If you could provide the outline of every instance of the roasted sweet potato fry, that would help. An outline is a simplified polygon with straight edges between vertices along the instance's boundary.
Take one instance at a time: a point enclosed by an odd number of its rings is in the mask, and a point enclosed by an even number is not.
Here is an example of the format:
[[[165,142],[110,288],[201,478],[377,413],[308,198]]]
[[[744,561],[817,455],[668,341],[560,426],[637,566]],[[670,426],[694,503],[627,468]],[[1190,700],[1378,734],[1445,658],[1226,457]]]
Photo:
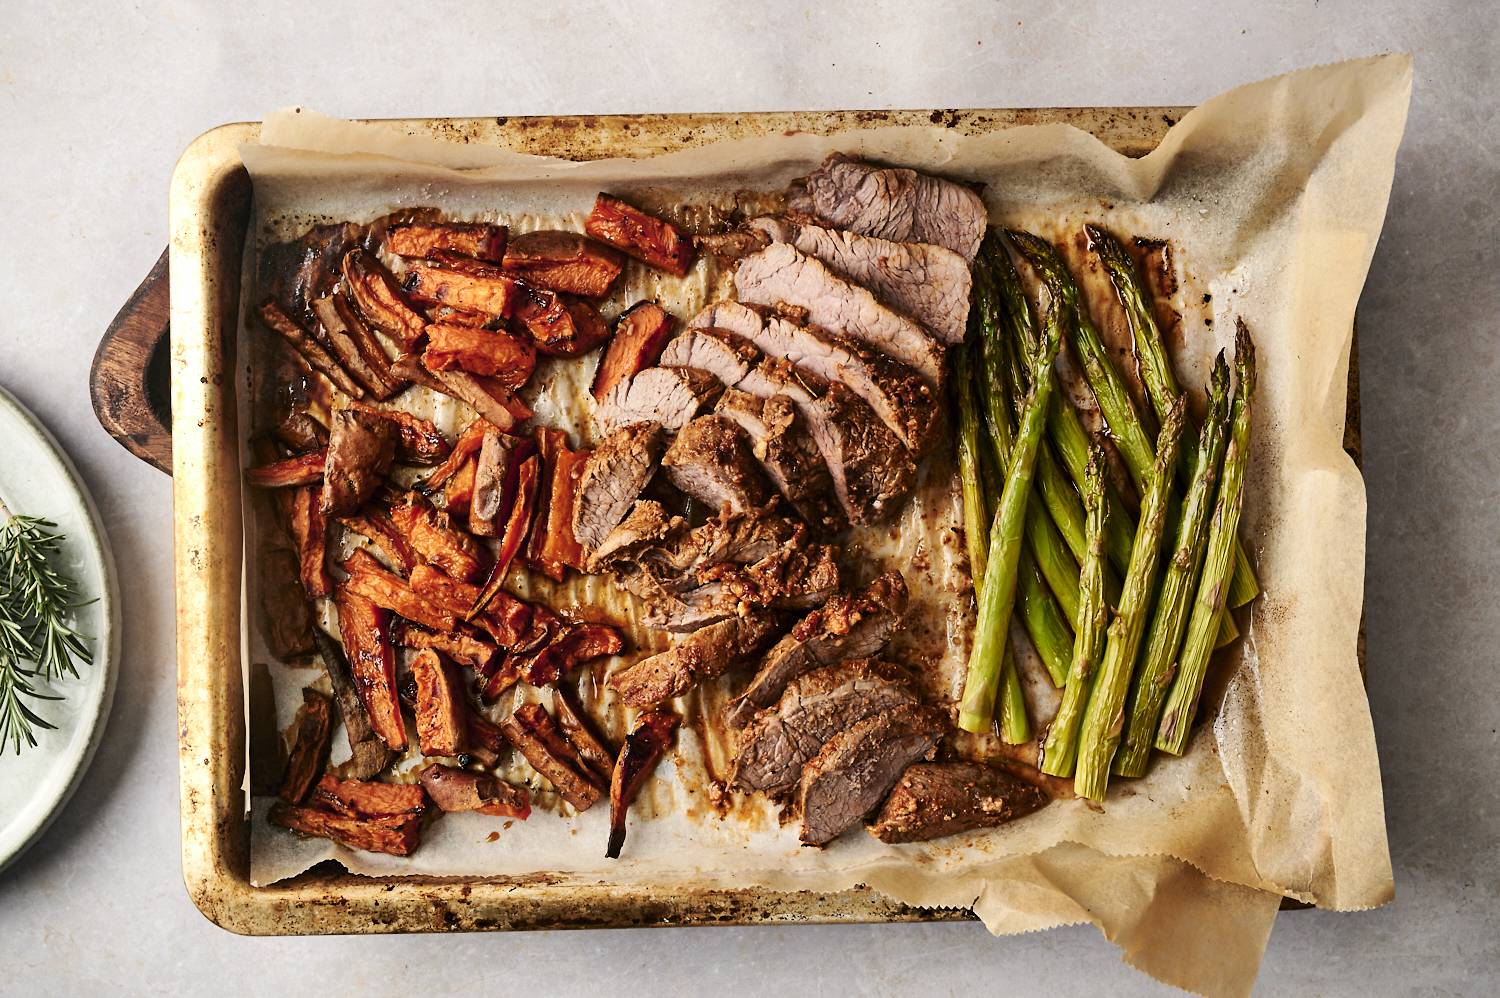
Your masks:
[[[569,567],[582,570],[584,562],[583,551],[573,532],[573,507],[579,478],[590,451],[570,451],[565,445],[556,449],[546,473],[545,501],[540,501],[529,542],[529,563],[550,578],[562,582]]]
[[[361,315],[371,324],[394,339],[403,351],[411,351],[419,341],[425,329],[425,320],[409,304],[398,287],[396,279],[374,255],[362,249],[353,249],[343,258],[342,267],[345,288]]]
[[[408,574],[418,562],[418,555],[386,513],[368,507],[361,514],[340,519],[346,529],[366,538],[381,552],[398,573]]]
[[[529,285],[520,285],[515,308],[515,318],[525,327],[538,351],[551,356],[568,357],[579,356],[603,342],[609,335],[609,328],[596,308],[588,302]]]
[[[367,411],[347,407],[333,411],[319,509],[326,516],[342,516],[356,512],[381,486],[395,459],[399,432],[394,424]]]
[[[474,260],[448,254],[438,254],[430,259],[408,261],[402,285],[403,291],[418,301],[447,306],[466,312],[479,313],[494,319],[502,319],[510,316],[516,303],[517,280],[496,267]]]
[[[466,715],[466,730],[469,743],[469,755],[492,767],[511,746],[501,727],[470,705]]]
[[[492,637],[501,648],[512,649],[527,635],[532,623],[534,607],[506,592],[497,593],[483,613],[474,619],[473,623]],[[428,566],[420,565],[411,572],[411,587],[415,592],[445,613],[450,613],[460,617],[472,607],[480,592],[479,587],[460,582]],[[451,625],[435,629],[446,631],[455,629]]]
[[[676,325],[675,318],[654,301],[640,301],[622,314],[616,322],[613,334],[597,369],[591,391],[596,399],[602,400],[615,385],[644,369],[655,365]]]
[[[333,589],[333,580],[327,565],[326,519],[319,511],[319,487],[304,486],[278,495],[283,501],[291,533],[297,549],[299,562],[299,579],[306,594],[313,599],[329,596]]]
[[[450,478],[444,489],[444,508],[451,518],[467,521],[471,507],[477,472],[477,458],[470,457],[461,467],[457,474]]]
[[[424,768],[419,775],[422,785],[438,808],[446,812],[472,811],[502,817],[525,819],[530,813],[530,796],[526,788],[514,785],[488,775],[471,772],[435,763]]]
[[[339,779],[331,774],[324,774],[315,787],[312,798],[312,805],[331,812],[357,818],[404,817],[424,815],[427,805],[426,793],[421,786],[352,779]]]
[[[509,507],[499,547],[487,581],[470,615],[482,613],[491,600],[503,585],[511,563],[522,548],[535,511],[539,471],[539,458],[534,452],[520,462],[515,471],[513,487],[511,476],[507,471],[506,493]]]
[[[385,767],[390,758],[390,752],[373,730],[357,689],[352,669],[340,645],[319,628],[313,627],[311,632],[337,702],[351,752],[351,758],[340,767],[349,778],[366,779],[373,776]]]
[[[573,702],[572,695],[561,688],[556,688],[553,695],[553,709],[558,725],[597,781],[603,785],[610,781],[616,754],[610,750],[578,706]]]
[[[293,722],[293,740],[278,796],[288,804],[300,804],[306,797],[326,765],[330,751],[331,712],[329,700],[315,690],[303,688],[303,705],[298,710]]]
[[[320,298],[311,305],[320,323],[323,337],[343,368],[371,395],[382,400],[394,395],[401,383],[389,374],[389,361],[385,358],[383,363],[372,363],[335,303],[335,296]]]
[[[292,547],[278,540],[274,545],[264,548],[257,562],[260,575],[260,595],[265,638],[272,653],[278,660],[285,661],[313,651],[311,633],[314,629],[311,606],[299,584],[300,561]]]
[[[606,854],[608,858],[618,858],[626,836],[626,815],[629,807],[661,757],[670,746],[675,732],[680,723],[680,717],[668,709],[657,708],[640,715],[622,746],[614,768],[610,786],[610,831]]]
[[[327,459],[327,448],[283,459],[253,468],[246,472],[247,481],[254,486],[264,488],[285,488],[309,485],[321,482]]]
[[[674,225],[646,213],[619,199],[600,193],[590,214],[584,224],[588,235],[607,243],[648,264],[678,276],[684,276],[692,265],[695,253],[691,240]]]
[[[383,409],[364,402],[351,402],[348,407],[391,424],[397,430],[397,460],[407,464],[428,465],[443,461],[451,453],[451,448],[443,435],[431,421],[398,409]]]
[[[619,251],[576,232],[553,230],[540,230],[516,236],[506,249],[503,267],[534,287],[592,298],[605,297],[623,269],[624,259]]]
[[[335,356],[312,335],[293,319],[273,299],[269,299],[260,306],[258,313],[265,326],[284,338],[309,365],[332,381],[340,391],[351,397],[359,398],[364,396],[365,390],[343,367]]]
[[[419,746],[425,756],[457,756],[464,751],[466,744],[465,706],[461,682],[453,666],[432,649],[424,649],[412,658],[411,669],[416,688],[415,715]]]
[[[418,222],[391,227],[386,236],[385,247],[389,252],[402,257],[425,258],[437,252],[449,252],[499,264],[505,258],[508,230],[505,226],[482,223],[462,223]]]
[[[513,413],[510,398],[499,398],[485,387],[479,378],[464,371],[453,370],[434,373],[428,370],[417,356],[404,356],[394,361],[392,367],[401,376],[432,390],[466,403],[482,418],[501,430],[509,430],[526,417],[518,417]]]
[[[581,624],[564,631],[543,647],[516,662],[515,667],[530,685],[542,686],[554,683],[571,668],[601,656],[618,654],[623,648],[623,640],[617,628],[601,624]]]
[[[473,537],[450,526],[449,514],[436,512],[418,493],[412,493],[390,511],[391,521],[421,558],[452,577],[467,582],[473,581],[481,574],[483,567],[483,552]]]
[[[349,576],[341,588],[386,610],[394,612],[407,619],[439,631],[452,631],[457,617],[445,607],[415,589],[413,585],[386,570],[373,556],[363,549],[355,549],[342,565]],[[414,579],[426,566],[419,565],[411,572]]]
[[[473,490],[470,500],[468,528],[473,535],[484,537],[496,536],[499,530],[497,518],[501,510],[507,470],[513,453],[520,441],[496,431],[490,431],[485,437],[476,459]]]
[[[423,356],[423,364],[434,373],[458,369],[480,376],[493,378],[497,386],[512,393],[524,386],[535,368],[536,352],[532,345],[505,332],[472,326],[445,323],[428,325],[428,341]]]
[[[362,597],[347,582],[335,591],[335,600],[339,615],[340,634],[361,702],[372,728],[389,749],[400,752],[406,745],[406,734],[396,692],[396,662],[388,631],[389,611]]]
[[[499,652],[493,643],[460,630],[449,632],[438,632],[398,618],[392,625],[391,632],[393,642],[399,646],[416,649],[433,649],[439,651],[457,663],[480,673],[488,671]]]
[[[369,819],[353,818],[309,807],[300,807],[278,802],[270,811],[269,818],[274,823],[298,833],[330,839],[350,848],[399,856],[409,856],[420,844],[422,821],[421,816],[391,816]]]
[[[579,812],[585,811],[600,799],[603,791],[582,770],[581,762],[558,730],[550,717],[538,704],[525,705],[499,724],[506,736],[537,772],[549,781],[563,798]]]
[[[495,427],[486,420],[482,418],[470,422],[459,435],[446,459],[429,473],[417,486],[430,495],[457,473],[463,464],[478,453],[483,443],[485,433]]]
[[[378,336],[374,327],[364,318],[347,293],[341,290],[331,296],[335,311],[366,363],[390,390],[386,395],[376,394],[377,399],[383,400],[395,395],[408,386],[408,382],[392,372],[390,355]]]
[[[494,704],[504,692],[520,681],[520,674],[508,656],[492,671],[484,675],[480,687],[480,699],[487,704]]]

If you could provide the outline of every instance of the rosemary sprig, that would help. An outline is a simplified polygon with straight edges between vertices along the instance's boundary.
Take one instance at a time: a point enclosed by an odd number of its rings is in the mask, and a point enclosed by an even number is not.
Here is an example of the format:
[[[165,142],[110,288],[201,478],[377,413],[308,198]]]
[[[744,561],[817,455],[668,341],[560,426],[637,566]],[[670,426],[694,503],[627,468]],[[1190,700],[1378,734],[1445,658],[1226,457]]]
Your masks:
[[[92,664],[92,651],[71,623],[74,611],[88,603],[79,601],[75,583],[52,566],[63,542],[54,522],[35,517],[13,515],[0,500],[0,755],[9,748],[20,754],[24,745],[36,746],[36,730],[56,727],[35,710],[31,703],[63,699],[46,691],[46,684],[67,676],[78,677],[78,664]]]

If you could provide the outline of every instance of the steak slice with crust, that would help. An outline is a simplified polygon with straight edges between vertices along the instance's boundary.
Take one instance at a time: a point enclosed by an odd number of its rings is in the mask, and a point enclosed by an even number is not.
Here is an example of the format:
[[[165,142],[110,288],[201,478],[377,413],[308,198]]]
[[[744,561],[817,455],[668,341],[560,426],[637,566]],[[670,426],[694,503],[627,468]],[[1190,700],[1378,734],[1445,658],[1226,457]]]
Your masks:
[[[1036,811],[1050,801],[1045,791],[999,767],[973,762],[917,763],[907,768],[870,825],[870,834],[887,843],[924,841],[979,828],[995,827]]]
[[[814,668],[847,659],[873,656],[887,644],[906,609],[909,592],[900,572],[890,572],[879,577],[858,593],[836,597],[807,615],[767,653],[758,672],[743,693],[726,707],[726,721],[733,727],[743,727],[757,710],[776,703],[789,682]]]
[[[751,564],[720,563],[675,577],[662,573],[659,567],[645,566],[619,574],[618,583],[648,604],[642,622],[654,629],[678,632],[692,631],[714,622],[763,608],[804,610],[821,605],[836,593],[840,582],[835,549],[822,544],[783,547]]]
[[[744,617],[733,617],[707,626],[696,631],[667,651],[643,659],[609,677],[608,684],[617,691],[628,706],[642,708],[679,697],[700,682],[720,675],[746,662],[759,652],[777,631],[776,616],[768,613],[755,613]]]
[[[579,477],[573,514],[574,537],[587,551],[597,548],[631,508],[635,500],[653,476],[662,452],[665,433],[659,425],[652,423],[638,423],[613,431],[590,454]]]
[[[820,218],[833,227],[895,241],[931,243],[949,248],[970,262],[974,259],[988,223],[988,212],[980,196],[967,186],[909,169],[880,167],[835,152],[816,171],[793,185],[787,204],[791,210]]]
[[[925,449],[936,426],[936,403],[932,389],[906,367],[850,338],[817,327],[800,325],[778,315],[762,316],[734,301],[711,306],[709,321],[718,323],[720,314],[766,355],[787,361],[826,380],[842,382],[865,401],[888,428],[911,450],[920,455]]]
[[[705,415],[692,420],[683,427],[662,458],[662,465],[669,481],[682,492],[704,503],[714,510],[728,509],[739,514],[760,508],[773,499],[772,492],[742,433],[733,422],[716,415]]]
[[[760,353],[754,346],[733,332],[722,330],[705,325],[689,328],[669,342],[663,352],[660,361],[662,365],[688,367],[709,372],[727,387],[736,387],[760,359]]]
[[[746,224],[771,242],[787,242],[806,255],[818,259],[840,277],[869,289],[877,298],[895,310],[919,322],[945,344],[953,345],[964,340],[972,280],[968,260],[945,246],[928,243],[899,242],[765,215]]]
[[[881,304],[871,292],[834,274],[827,266],[786,243],[774,243],[741,261],[733,275],[738,297],[745,303],[770,307],[785,304],[805,310],[809,322],[861,342],[910,368],[934,389],[943,382],[944,349],[919,324]]]
[[[724,386],[709,372],[689,368],[664,366],[648,368],[618,382],[607,394],[596,411],[596,418],[601,425],[611,429],[640,422],[656,422],[669,431],[678,432],[718,397]]]
[[[808,434],[791,400],[783,395],[761,398],[736,389],[725,389],[714,411],[737,424],[750,442],[752,451],[779,492],[809,525],[824,533],[835,533],[847,526],[847,521],[837,504],[830,474],[816,445]]]
[[[776,705],[758,713],[739,735],[731,784],[747,792],[760,791],[775,796],[798,784],[804,764],[815,756],[832,736],[871,716],[901,704],[918,702],[910,686],[911,677],[901,667],[872,658],[833,664],[816,669],[790,682]]]
[[[877,807],[908,765],[927,755],[939,743],[943,721],[934,709],[916,704],[904,704],[858,722],[834,735],[803,768],[797,795],[802,816],[801,842],[822,846],[849,829]]]

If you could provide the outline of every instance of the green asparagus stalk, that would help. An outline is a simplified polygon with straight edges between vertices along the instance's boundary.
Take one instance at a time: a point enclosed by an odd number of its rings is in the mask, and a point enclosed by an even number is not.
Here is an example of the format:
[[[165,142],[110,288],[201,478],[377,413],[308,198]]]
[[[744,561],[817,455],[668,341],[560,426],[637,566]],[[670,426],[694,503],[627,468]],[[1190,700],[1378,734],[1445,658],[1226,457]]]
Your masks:
[[[1213,504],[1227,436],[1228,367],[1221,352],[1213,369],[1207,417],[1193,449],[1195,454],[1189,488],[1176,531],[1173,550],[1159,593],[1127,714],[1129,720],[1112,768],[1117,775],[1137,778],[1145,773],[1163,702],[1167,694],[1187,619],[1187,612],[1202,565],[1210,511]]]
[[[1209,530],[1205,556],[1187,629],[1171,690],[1168,694],[1155,740],[1155,747],[1178,756],[1185,750],[1214,642],[1215,618],[1222,611],[1233,565],[1233,548],[1241,513],[1251,425],[1253,395],[1256,381],[1254,349],[1247,327],[1240,320],[1236,329],[1236,370],[1238,382],[1233,403],[1229,442],[1223,458],[1223,472]]]
[[[1017,353],[1027,362],[1037,349],[1038,336],[1018,273],[1002,243],[998,230],[992,230],[982,245],[982,259],[988,265],[981,269],[989,274],[997,287],[1013,343],[1017,344]],[[1054,389],[1048,421],[1049,436],[1075,488],[1081,493],[1086,487],[1086,468],[1092,441],[1077,412],[1059,387]],[[1109,511],[1107,522],[1106,548],[1112,565],[1122,573],[1128,565],[1135,523],[1119,499],[1105,483]],[[1028,367],[1024,372],[1027,378],[1034,380],[1038,372]],[[1016,398],[1023,397],[1025,391],[1013,386]],[[1059,318],[1066,318],[1065,313],[1058,312]]]
[[[1103,455],[1097,446],[1091,448],[1084,493],[1087,516],[1088,549],[1082,569],[1080,610],[1074,621],[1075,638],[1069,672],[1059,708],[1046,734],[1037,763],[1042,772],[1057,777],[1072,777],[1077,760],[1078,734],[1092,686],[1094,670],[1102,652],[1108,611],[1103,594],[1104,568],[1104,526],[1108,508],[1104,496]]]
[[[1178,384],[1161,334],[1136,267],[1123,245],[1108,232],[1094,225],[1086,225],[1085,230],[1090,248],[1098,255],[1108,274],[1125,313],[1132,335],[1139,370],[1149,399],[1160,419],[1173,398],[1179,393]],[[1236,565],[1228,602],[1229,607],[1241,606],[1251,600],[1259,593],[1259,586],[1242,544],[1237,542],[1235,548]],[[1197,458],[1194,430],[1190,422],[1178,467],[1185,488]]]
[[[970,732],[984,732],[991,723],[1000,679],[1009,621],[1015,604],[1019,560],[1036,455],[1046,417],[1052,385],[1044,379],[1035,386],[1022,411],[1019,428],[991,532],[989,558],[983,584],[976,633],[958,718],[959,727]],[[1055,329],[1044,342],[1037,366],[1051,365],[1061,344]]]
[[[1084,713],[1074,780],[1075,794],[1095,801],[1104,799],[1111,763],[1122,734],[1124,706],[1151,603],[1175,464],[1185,413],[1185,400],[1180,397],[1172,407],[1157,439],[1153,469],[1146,481],[1141,515],[1117,613],[1108,629],[1105,651]]]

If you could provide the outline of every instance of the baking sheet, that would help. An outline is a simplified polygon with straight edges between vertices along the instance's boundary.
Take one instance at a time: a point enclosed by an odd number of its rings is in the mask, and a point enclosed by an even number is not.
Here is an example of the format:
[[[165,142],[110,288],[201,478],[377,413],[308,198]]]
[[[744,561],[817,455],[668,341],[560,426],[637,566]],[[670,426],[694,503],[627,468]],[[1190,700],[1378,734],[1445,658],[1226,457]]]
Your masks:
[[[545,814],[503,829],[493,843],[494,819],[450,814],[434,825],[418,855],[405,860],[354,853],[264,827],[262,800],[253,807],[252,879],[267,884],[333,855],[354,872],[488,876],[542,873],[579,880],[836,890],[863,883],[916,905],[972,905],[993,932],[1015,932],[1080,921],[1097,923],[1135,965],[1179,986],[1228,994],[1248,990],[1281,894],[1346,911],[1384,903],[1392,890],[1374,742],[1355,652],[1363,582],[1364,490],[1357,470],[1341,448],[1353,311],[1382,220],[1410,88],[1410,60],[1387,57],[1310,70],[1232,91],[1189,113],[1149,157],[1129,161],[1067,126],[1032,126],[973,136],[941,128],[879,129],[829,137],[794,135],[723,143],[641,161],[565,162],[413,139],[388,129],[291,112],[267,119],[260,145],[242,151],[256,183],[251,240],[264,239],[292,213],[367,219],[402,205],[434,204],[460,217],[580,215],[599,189],[641,194],[776,187],[838,149],[982,182],[993,220],[1063,236],[1086,218],[1129,233],[1171,238],[1183,267],[1181,373],[1196,384],[1241,315],[1255,333],[1261,372],[1245,533],[1265,591],[1246,621],[1242,660],[1226,680],[1214,722],[1201,728],[1184,759],[1156,761],[1145,780],[1115,783],[1102,809],[1067,800],[1006,828],[924,844],[886,846],[855,832],[822,851],[805,849],[767,813],[722,821],[701,794],[691,734],[645,805],[660,817],[633,821],[623,861],[602,860],[603,809],[571,819]],[[935,488],[900,534],[906,552],[924,546],[934,593],[952,587],[961,571],[951,493]],[[281,724],[287,721],[307,674],[275,665],[269,671]],[[954,626],[947,651],[925,664],[937,681],[967,654],[963,629]],[[268,661],[252,643],[247,661]]]

